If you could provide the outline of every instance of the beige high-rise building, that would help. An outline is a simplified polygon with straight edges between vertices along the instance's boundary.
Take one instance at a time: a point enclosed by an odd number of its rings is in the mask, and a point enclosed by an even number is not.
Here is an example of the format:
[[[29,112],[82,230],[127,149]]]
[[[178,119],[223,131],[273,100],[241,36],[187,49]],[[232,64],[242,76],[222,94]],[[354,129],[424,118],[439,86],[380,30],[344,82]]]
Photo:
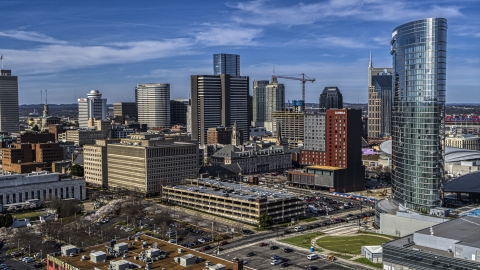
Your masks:
[[[123,188],[143,193],[149,195],[161,193],[161,186],[166,185],[175,185],[187,178],[195,178],[197,175],[197,168],[198,148],[196,143],[175,141],[170,139],[165,139],[164,135],[160,134],[144,133],[129,134],[127,139],[121,139],[120,144],[110,144],[107,146],[108,166],[108,187],[114,189],[119,189]]]
[[[367,132],[369,138],[377,138],[391,135],[392,127],[393,92],[392,83],[392,68],[373,68],[372,57],[371,55],[368,70],[368,119]]]
[[[277,135],[277,137],[282,138],[288,141],[288,148],[295,148],[303,145],[304,139],[304,134],[305,112],[301,106],[294,106],[293,108],[285,109],[286,110],[272,112],[272,116],[274,123],[274,129]]]
[[[114,140],[96,140],[94,144],[86,145],[85,144],[83,148],[84,152],[84,176],[87,183],[95,186],[99,186],[104,188],[108,188],[107,151],[107,144],[118,143],[120,142],[119,138]]]

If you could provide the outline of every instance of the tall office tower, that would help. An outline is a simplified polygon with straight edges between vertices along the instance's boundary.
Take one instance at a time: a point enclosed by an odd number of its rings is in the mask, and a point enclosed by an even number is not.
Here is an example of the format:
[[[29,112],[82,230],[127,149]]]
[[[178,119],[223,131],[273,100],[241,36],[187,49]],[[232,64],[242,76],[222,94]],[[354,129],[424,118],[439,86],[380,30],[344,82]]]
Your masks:
[[[447,20],[443,18],[428,18],[407,23],[395,28],[392,33],[391,50],[393,61],[394,91],[394,102],[392,120],[392,197],[394,203],[405,208],[428,213],[430,208],[440,206],[442,201],[442,191],[444,171],[444,152],[446,85],[446,74]]]
[[[255,126],[264,126],[268,130],[273,131],[275,126],[274,121],[272,115],[273,112],[283,110],[285,107],[285,89],[284,84],[279,84],[276,77],[272,76],[272,82],[264,81],[254,81],[254,86],[253,90],[254,94],[254,105],[257,108],[253,110],[256,114]],[[266,86],[265,82],[267,82]]]
[[[325,87],[321,94],[320,95],[319,100],[320,108],[329,109],[342,109],[343,107],[343,96],[338,88],[339,87]]]
[[[135,90],[135,94],[138,111],[138,121],[142,124],[146,124],[150,128],[170,128],[170,84],[156,83],[149,84],[138,84]]]
[[[304,140],[304,130],[305,108],[303,100],[292,100],[292,107],[287,108],[282,110],[272,112],[273,124],[274,122],[273,130],[277,135],[278,141],[287,140],[289,148],[295,148],[301,146]]]
[[[11,76],[11,70],[0,69],[0,131],[12,133],[13,132],[19,132],[19,120],[18,97],[18,76]]]
[[[253,121],[253,126],[263,126],[263,122],[265,122],[266,116],[265,117],[266,107],[266,87],[269,83],[269,81],[267,80],[254,80],[253,83]]]
[[[249,76],[243,76],[239,77],[226,74],[220,75],[191,75],[191,103],[192,139],[198,140],[200,145],[207,144],[207,132],[208,128],[222,126],[228,127],[236,123],[239,129],[243,134],[243,138],[248,138],[249,127],[248,116]]]
[[[371,138],[376,138],[391,135],[392,125],[393,92],[392,81],[393,78],[392,73],[392,68],[373,68],[372,57],[370,54],[370,61],[368,69],[368,115],[367,136]]]
[[[227,74],[231,76],[240,76],[240,55],[230,54],[215,54],[213,55],[213,59],[214,75],[216,75]]]
[[[107,117],[107,112],[108,108],[106,104],[107,99],[102,99],[102,94],[97,90],[92,90],[88,93],[87,98],[82,98],[78,99],[79,113],[78,122],[80,128],[88,128],[88,119],[92,118],[100,120],[105,120]]]
[[[114,110],[114,117],[123,123],[126,120],[135,120],[135,122],[138,118],[138,114],[137,105],[135,102],[115,102],[114,104],[113,102]]]
[[[189,99],[177,99],[173,100],[170,100],[170,110],[171,126],[175,125],[179,124],[177,125],[187,126],[187,106],[189,105],[190,101]]]

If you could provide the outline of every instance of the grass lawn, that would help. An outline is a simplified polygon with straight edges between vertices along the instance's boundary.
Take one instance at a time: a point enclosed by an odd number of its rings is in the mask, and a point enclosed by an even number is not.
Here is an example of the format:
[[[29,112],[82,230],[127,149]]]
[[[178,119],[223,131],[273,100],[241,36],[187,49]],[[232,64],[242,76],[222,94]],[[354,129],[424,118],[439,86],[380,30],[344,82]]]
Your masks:
[[[32,218],[41,216],[41,213],[35,211],[33,212],[15,213],[11,215],[18,220],[22,220],[26,218],[30,219]]]
[[[317,221],[320,219],[313,217],[309,217],[311,218],[302,219],[301,222],[307,223],[310,222]]]
[[[310,234],[306,234],[289,238],[283,239],[278,241],[285,243],[293,245],[300,247],[309,249],[311,246],[311,241],[307,239],[309,236],[311,240],[312,239],[322,234],[320,233],[308,233]]]
[[[383,263],[374,263],[370,261],[366,258],[362,257],[362,258],[355,259],[354,261],[367,265],[379,268],[381,269],[383,267],[382,264]]]
[[[361,254],[361,246],[380,245],[390,240],[385,238],[369,235],[356,235],[354,236],[329,236],[323,237],[317,240],[317,245],[328,250],[329,250],[343,254],[346,252],[348,254]]]
[[[353,256],[341,254],[334,254],[335,257],[344,258],[342,259],[351,260],[349,259],[353,258]]]

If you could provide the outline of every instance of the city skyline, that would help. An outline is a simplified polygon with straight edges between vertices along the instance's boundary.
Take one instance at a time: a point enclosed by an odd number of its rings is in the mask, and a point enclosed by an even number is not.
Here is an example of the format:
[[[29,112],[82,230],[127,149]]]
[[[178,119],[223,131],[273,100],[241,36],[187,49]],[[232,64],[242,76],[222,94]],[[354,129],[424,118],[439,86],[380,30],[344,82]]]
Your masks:
[[[341,88],[346,103],[367,102],[367,93],[364,89],[367,82],[366,70],[372,50],[374,67],[388,67],[392,65],[389,52],[391,32],[394,27],[409,21],[431,17],[447,17],[449,25],[449,36],[447,103],[471,102],[469,96],[475,95],[480,84],[478,64],[480,60],[474,46],[480,37],[478,12],[480,4],[473,1],[424,1],[417,3],[403,1],[387,4],[383,1],[308,1],[293,3],[282,1],[251,1],[195,4],[188,1],[157,4],[140,8],[135,3],[89,2],[80,4],[55,1],[36,3],[21,1],[2,2],[0,5],[5,12],[4,24],[0,31],[0,55],[3,55],[4,67],[19,77],[19,104],[41,104],[39,90],[48,89],[50,104],[71,103],[93,89],[99,90],[111,103],[135,101],[135,85],[146,83],[167,83],[171,85],[172,99],[189,97],[190,75],[212,74],[212,55],[218,53],[239,54],[242,60],[242,75],[258,80],[269,80],[275,64],[275,74],[286,75],[304,73],[317,81],[306,85],[306,103],[316,102],[322,89],[330,84]],[[301,99],[301,86],[297,81],[278,80],[285,84],[286,100]]]

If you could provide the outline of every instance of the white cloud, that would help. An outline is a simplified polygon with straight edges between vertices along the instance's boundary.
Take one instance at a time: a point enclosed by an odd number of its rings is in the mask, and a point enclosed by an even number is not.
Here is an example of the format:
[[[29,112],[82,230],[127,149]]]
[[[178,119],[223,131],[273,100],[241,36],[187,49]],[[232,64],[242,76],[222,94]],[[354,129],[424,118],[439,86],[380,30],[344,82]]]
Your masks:
[[[229,6],[237,10],[233,13],[232,17],[235,22],[256,25],[308,25],[322,20],[344,18],[355,18],[367,21],[405,21],[429,17],[445,17],[449,18],[461,16],[460,7],[456,6],[440,6],[436,5],[423,7],[412,2],[400,1],[368,0],[331,0],[327,2],[308,4],[299,3],[294,5],[286,6],[281,6],[262,0],[255,0],[257,1],[244,2]]]
[[[258,45],[253,39],[260,37],[263,33],[262,29],[251,28],[247,28],[231,25],[225,24],[227,25],[209,25],[204,29],[197,31],[193,34],[196,40],[201,43],[208,46],[221,46],[254,45]]]
[[[108,64],[130,63],[153,59],[163,58],[175,55],[190,54],[194,42],[190,39],[172,39],[160,41],[145,41],[118,43],[100,46],[49,45],[40,46],[32,49],[21,50],[5,49],[2,50],[6,64],[9,64],[9,68],[15,69],[17,73],[30,74],[56,72],[73,69]]]
[[[58,44],[67,44],[67,42],[66,41],[58,40],[40,33],[35,32],[23,31],[11,30],[9,31],[0,31],[0,36],[2,36],[20,40],[31,41],[43,43]]]
[[[319,46],[328,47],[332,47],[357,48],[367,48],[367,47],[371,48],[373,46],[368,46],[368,45],[356,39],[341,37],[336,37],[332,36],[334,37],[330,37],[318,38],[317,41]]]

